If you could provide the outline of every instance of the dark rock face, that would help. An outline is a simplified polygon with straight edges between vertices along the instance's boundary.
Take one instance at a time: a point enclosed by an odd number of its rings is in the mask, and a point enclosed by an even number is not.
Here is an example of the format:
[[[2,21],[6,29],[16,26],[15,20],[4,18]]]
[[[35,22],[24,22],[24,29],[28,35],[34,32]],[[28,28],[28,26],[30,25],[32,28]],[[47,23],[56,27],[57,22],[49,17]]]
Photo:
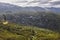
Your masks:
[[[54,30],[60,30],[60,24],[59,26],[60,22],[59,19],[60,21],[60,17],[57,15],[52,13],[48,14],[50,13],[38,13],[37,15],[33,15],[25,14],[12,14],[14,15],[10,14],[6,14],[6,18],[8,21],[20,24],[27,25],[31,25],[40,27],[45,28],[51,29]]]

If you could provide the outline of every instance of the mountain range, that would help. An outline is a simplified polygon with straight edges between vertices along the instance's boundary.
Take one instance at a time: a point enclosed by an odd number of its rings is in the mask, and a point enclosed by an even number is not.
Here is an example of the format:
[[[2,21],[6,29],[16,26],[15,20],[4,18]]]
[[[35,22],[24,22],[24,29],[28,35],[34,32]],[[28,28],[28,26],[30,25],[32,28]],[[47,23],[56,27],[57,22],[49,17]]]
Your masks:
[[[52,8],[46,7],[47,8],[39,7],[35,6],[37,7],[24,7],[13,5],[14,4],[4,3],[0,2],[0,14],[7,13],[12,13],[10,14],[15,13],[20,13],[18,12],[23,13],[28,12],[26,13],[33,12],[34,13],[43,11],[44,12],[48,12],[48,11],[56,13],[60,13],[60,8],[50,7]]]
[[[37,26],[41,28],[42,27],[42,28],[48,28],[48,29],[51,29],[56,31],[56,30],[60,32],[60,15],[56,15],[57,13],[60,13],[60,8],[54,8],[54,7],[51,7],[51,8],[43,8],[43,7],[21,7],[21,6],[16,6],[16,5],[8,4],[8,3],[0,3],[0,20],[2,20],[6,18],[7,21],[9,21],[9,22],[18,23],[18,24],[24,24],[24,25],[32,25],[32,26]],[[56,13],[56,14],[53,14],[52,12]],[[4,14],[5,16],[1,15],[1,14]],[[29,14],[34,14],[34,15],[29,15]],[[14,14],[12,15],[12,14]],[[5,14],[6,14],[6,15]],[[27,15],[28,14],[28,15]]]

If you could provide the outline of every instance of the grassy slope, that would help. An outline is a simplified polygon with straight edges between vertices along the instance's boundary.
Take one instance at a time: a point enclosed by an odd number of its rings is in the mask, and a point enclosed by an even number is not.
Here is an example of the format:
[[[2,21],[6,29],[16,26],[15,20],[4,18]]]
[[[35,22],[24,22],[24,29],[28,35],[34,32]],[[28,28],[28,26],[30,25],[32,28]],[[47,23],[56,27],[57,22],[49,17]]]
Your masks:
[[[59,37],[60,34],[56,32],[51,31],[51,30],[39,28],[31,26],[27,26],[15,24],[10,24],[12,23],[6,25],[0,24],[0,40],[59,40],[60,36]]]

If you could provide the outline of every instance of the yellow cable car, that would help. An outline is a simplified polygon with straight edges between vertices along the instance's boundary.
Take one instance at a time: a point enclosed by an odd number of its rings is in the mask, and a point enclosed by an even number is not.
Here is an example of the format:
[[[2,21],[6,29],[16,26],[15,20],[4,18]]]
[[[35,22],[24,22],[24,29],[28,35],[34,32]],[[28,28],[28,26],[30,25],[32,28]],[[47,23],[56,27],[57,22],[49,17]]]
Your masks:
[[[7,22],[6,17],[4,14],[3,17],[5,19],[2,20],[2,24],[6,25],[7,23],[8,25],[8,20]]]
[[[4,25],[8,24],[8,21],[6,21],[1,23],[5,24]]]

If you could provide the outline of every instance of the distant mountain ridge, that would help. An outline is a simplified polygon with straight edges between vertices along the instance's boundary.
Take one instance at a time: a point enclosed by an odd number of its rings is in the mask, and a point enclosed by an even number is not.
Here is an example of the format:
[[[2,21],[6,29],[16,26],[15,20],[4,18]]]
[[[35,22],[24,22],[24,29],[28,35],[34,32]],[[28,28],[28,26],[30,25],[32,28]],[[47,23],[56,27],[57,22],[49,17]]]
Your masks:
[[[47,9],[52,12],[53,12],[57,13],[56,12],[60,13],[60,8],[55,8],[53,7],[49,8],[37,7],[22,7],[11,4],[7,3],[1,3],[0,1],[0,14],[5,13],[15,13],[24,12],[22,13],[29,12],[34,12],[34,13],[42,11],[46,11],[47,13],[47,10],[45,9]]]
[[[60,22],[60,15],[56,15],[52,13],[54,11],[54,12],[57,12],[59,10],[55,11],[54,9],[57,9],[52,7],[51,8],[47,8],[48,10],[46,10],[46,8],[42,8],[42,7],[20,7],[21,6],[11,5],[11,4],[5,4],[5,3],[2,3],[0,4],[0,14],[3,14],[4,13],[5,16],[6,16],[6,20],[10,22],[13,22],[13,23],[24,24],[24,25],[33,25],[34,26],[42,27],[42,28],[49,28],[49,29],[54,29],[54,30],[57,30],[60,31],[60,23],[59,23]],[[3,15],[0,15],[0,20],[4,19]],[[29,14],[35,14],[35,15],[29,15]],[[51,13],[50,12],[48,12],[50,9]],[[9,13],[11,13],[9,14]],[[26,13],[28,13],[26,14]],[[56,14],[58,14],[56,13]],[[53,9],[52,8],[53,8]],[[52,9],[52,10],[51,9]],[[42,11],[43,11],[43,12]],[[47,13],[46,13],[47,12]],[[15,13],[15,14],[14,14]],[[20,13],[21,13],[21,14]],[[6,15],[5,15],[6,14]],[[13,15],[12,14],[13,14]],[[27,15],[28,14],[28,15]]]

